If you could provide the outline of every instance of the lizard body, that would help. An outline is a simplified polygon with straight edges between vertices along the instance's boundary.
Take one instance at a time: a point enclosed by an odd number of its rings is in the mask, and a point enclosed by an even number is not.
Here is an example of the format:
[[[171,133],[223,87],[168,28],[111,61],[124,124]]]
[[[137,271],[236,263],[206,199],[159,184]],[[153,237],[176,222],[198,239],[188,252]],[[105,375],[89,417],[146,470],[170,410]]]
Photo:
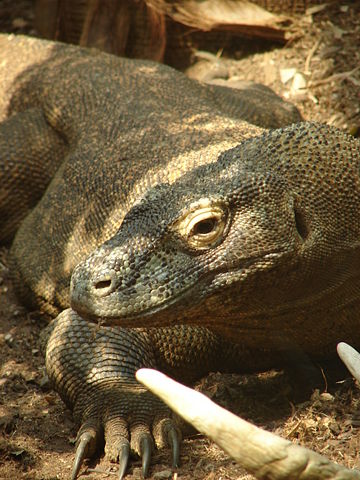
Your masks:
[[[129,448],[143,456],[143,470],[147,473],[153,434],[158,446],[168,442],[174,448],[173,463],[177,464],[178,434],[164,406],[135,382],[134,373],[139,367],[156,367],[188,382],[214,368],[226,370],[259,370],[278,364],[290,347],[314,351],[313,335],[307,330],[312,317],[307,315],[307,305],[295,295],[288,304],[289,313],[298,300],[302,304],[290,327],[288,313],[266,318],[267,329],[259,328],[257,323],[269,304],[276,309],[281,283],[278,279],[288,275],[288,282],[295,281],[312,295],[311,269],[299,280],[294,254],[304,250],[305,265],[322,266],[331,252],[331,242],[338,239],[340,256],[330,263],[335,282],[325,282],[334,299],[330,309],[322,312],[331,314],[331,323],[341,311],[340,331],[348,335],[357,320],[355,314],[357,297],[356,274],[357,203],[351,202],[357,188],[358,142],[329,127],[305,124],[267,133],[261,127],[275,128],[301,120],[298,111],[264,87],[256,86],[240,91],[198,83],[167,67],[150,62],[121,59],[91,50],[21,37],[0,36],[0,84],[3,94],[0,109],[0,186],[1,240],[8,243],[16,233],[11,249],[11,268],[16,292],[27,305],[57,317],[43,332],[48,374],[80,425],[73,479],[77,476],[83,456],[90,456],[105,434],[105,449],[110,458],[121,461],[121,478],[125,471]],[[337,168],[332,180],[308,190],[307,169],[312,173],[311,160],[322,158]],[[313,232],[327,220],[325,209],[330,187],[336,187],[337,203],[332,204],[324,250],[316,257],[316,236],[313,249],[306,250]],[[246,269],[256,257],[253,282],[243,281],[240,296],[234,297],[234,282],[223,273],[238,271],[239,252],[247,250]],[[317,331],[325,333],[318,342],[318,352],[326,355],[339,334],[337,327],[332,332],[322,322]],[[101,318],[113,323],[119,322],[135,329],[98,327],[86,321]],[[224,282],[211,285],[212,265],[220,269]],[[276,258],[292,258],[290,273],[285,261],[277,271]],[[267,275],[268,262],[260,262],[263,251],[274,267]],[[344,201],[352,204],[350,217],[341,207]],[[308,209],[301,192],[319,209]],[[239,298],[245,307],[243,315],[237,315]],[[242,187],[242,195],[234,195],[236,183]],[[344,295],[345,310],[337,300]],[[72,290],[69,296],[70,277],[73,273]],[[245,223],[237,230],[239,217]],[[118,310],[126,304],[127,313]],[[296,172],[297,183],[290,181]]]

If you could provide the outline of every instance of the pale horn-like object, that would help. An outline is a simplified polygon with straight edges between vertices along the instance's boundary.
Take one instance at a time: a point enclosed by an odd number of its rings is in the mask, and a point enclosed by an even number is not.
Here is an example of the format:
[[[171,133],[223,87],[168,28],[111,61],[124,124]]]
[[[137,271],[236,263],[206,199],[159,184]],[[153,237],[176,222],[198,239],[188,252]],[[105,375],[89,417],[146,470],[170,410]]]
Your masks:
[[[327,479],[338,480],[360,479],[360,471],[347,469],[308,449],[292,443],[276,435],[261,429],[247,422],[217,405],[204,395],[178,383],[161,373],[150,369],[140,369],[136,375],[137,379],[158,396],[171,408],[202,433],[208,436],[221,447],[244,468],[254,475],[259,479],[274,480],[323,480]]]
[[[345,365],[356,380],[360,381],[360,354],[354,348],[347,344],[342,342],[337,345],[337,351],[339,356]]]

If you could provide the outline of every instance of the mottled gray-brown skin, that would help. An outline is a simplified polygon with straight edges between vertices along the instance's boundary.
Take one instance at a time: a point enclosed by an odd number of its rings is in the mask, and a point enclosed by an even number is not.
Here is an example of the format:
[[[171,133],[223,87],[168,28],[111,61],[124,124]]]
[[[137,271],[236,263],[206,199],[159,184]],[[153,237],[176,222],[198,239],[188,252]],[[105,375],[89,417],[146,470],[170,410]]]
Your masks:
[[[77,459],[90,455],[105,437],[105,452],[125,470],[128,447],[142,455],[146,473],[153,436],[158,446],[170,442],[177,463],[177,431],[165,407],[135,382],[134,373],[140,367],[156,367],[188,383],[212,369],[252,371],[276,366],[290,349],[320,356],[331,353],[338,339],[358,344],[358,284],[359,191],[358,182],[359,142],[330,127],[305,123],[267,132],[258,126],[274,128],[302,120],[296,109],[261,85],[240,91],[197,83],[162,65],[144,61],[131,61],[88,50],[22,37],[0,36],[0,198],[1,242],[9,242],[16,232],[11,249],[11,268],[16,291],[25,304],[55,317],[43,336],[48,374],[80,425]],[[93,325],[89,320],[121,325],[116,328]]]

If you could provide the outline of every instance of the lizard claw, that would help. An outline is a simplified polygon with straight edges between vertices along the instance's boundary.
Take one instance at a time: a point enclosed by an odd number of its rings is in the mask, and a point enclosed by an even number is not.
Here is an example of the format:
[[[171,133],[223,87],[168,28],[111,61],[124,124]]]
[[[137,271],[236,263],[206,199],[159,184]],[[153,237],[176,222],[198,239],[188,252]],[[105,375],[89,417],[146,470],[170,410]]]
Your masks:
[[[141,440],[140,444],[140,448],[142,461],[142,470],[143,476],[145,479],[148,475],[149,467],[150,467],[151,455],[153,447],[153,442],[151,436],[147,434],[145,434]]]
[[[119,463],[118,480],[122,480],[126,472],[129,458],[130,454],[130,446],[128,442],[123,444],[120,448],[119,455]]]
[[[76,450],[73,467],[71,475],[71,480],[76,480],[84,459],[92,456],[95,451],[97,447],[97,442],[96,440],[97,436],[97,432],[92,429],[87,429],[89,430],[84,431],[78,436]]]
[[[172,464],[173,468],[178,468],[179,464],[180,452],[180,446],[181,438],[180,438],[177,430],[173,427],[171,427],[168,433],[168,437],[169,443],[171,447],[172,453]]]

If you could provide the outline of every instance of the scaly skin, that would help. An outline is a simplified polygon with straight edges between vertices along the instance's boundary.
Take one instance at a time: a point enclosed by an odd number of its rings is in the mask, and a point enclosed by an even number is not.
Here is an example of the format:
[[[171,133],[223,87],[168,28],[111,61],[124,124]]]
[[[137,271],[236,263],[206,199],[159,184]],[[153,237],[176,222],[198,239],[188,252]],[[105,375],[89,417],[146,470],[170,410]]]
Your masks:
[[[75,419],[80,425],[73,479],[77,475],[83,456],[89,456],[105,436],[105,449],[111,458],[120,461],[120,477],[124,474],[130,447],[142,455],[145,474],[148,469],[153,434],[158,444],[171,443],[173,450],[173,463],[177,463],[179,438],[178,430],[163,405],[135,383],[134,373],[140,366],[156,367],[188,383],[212,369],[257,370],[278,364],[292,343],[280,335],[264,346],[255,330],[247,325],[239,330],[242,341],[236,344],[224,338],[219,301],[228,313],[236,306],[231,288],[223,286],[214,291],[204,288],[204,269],[226,262],[226,270],[235,271],[239,254],[233,240],[246,245],[245,230],[238,236],[236,218],[241,213],[243,222],[251,222],[250,203],[263,207],[268,216],[259,215],[253,233],[268,232],[256,248],[271,252],[277,238],[296,233],[293,219],[284,223],[282,215],[290,215],[292,194],[286,189],[286,181],[262,170],[262,185],[281,197],[267,196],[268,202],[265,206],[257,178],[253,179],[251,160],[257,148],[276,148],[286,135],[281,131],[262,138],[263,129],[247,122],[274,128],[302,120],[297,110],[263,87],[241,91],[200,84],[167,67],[144,61],[131,61],[70,46],[13,36],[0,36],[0,120],[0,181],[1,241],[9,242],[17,230],[11,249],[11,266],[15,288],[23,302],[54,317],[63,310],[43,334],[47,369],[56,389],[74,412]],[[78,311],[93,319],[99,312],[91,309],[97,298],[105,304],[112,295],[107,295],[116,282],[115,299],[120,283],[119,272],[123,272],[125,302],[132,303],[135,286],[144,303],[136,308],[136,320],[130,307],[127,316],[119,315],[119,322],[139,323],[144,307],[150,312],[142,322],[154,321],[158,298],[173,294],[173,308],[159,310],[159,323],[165,323],[166,310],[171,312],[171,322],[203,323],[205,311],[214,319],[211,329],[189,326],[135,330],[94,327],[69,308],[69,289],[71,273],[80,262],[73,279],[73,304]],[[251,201],[239,212],[231,202],[227,204],[225,187],[232,175],[233,184],[240,180],[237,160],[238,144],[257,135],[261,136],[243,145],[249,152],[246,175]],[[334,131],[319,129],[319,138],[336,135],[350,157],[352,142]],[[318,127],[307,125],[287,130],[311,138]],[[173,289],[160,291],[157,285],[171,270]],[[200,237],[190,239],[188,230],[196,227],[199,204],[201,208]],[[87,283],[92,270],[96,276],[96,295],[88,296]],[[187,285],[189,294],[179,310],[178,293]],[[276,299],[276,282],[273,281],[267,297]],[[197,278],[200,293],[197,302],[194,286]],[[216,177],[221,171],[210,165],[224,165],[222,176]],[[114,304],[110,301],[107,316],[111,318]],[[284,326],[279,318],[275,326],[279,332]],[[129,248],[127,261],[121,248]],[[194,210],[188,206],[201,199]],[[280,200],[281,216],[275,212]],[[273,234],[271,221],[279,227]],[[227,253],[233,242],[232,256]],[[297,245],[303,245],[298,234]]]
[[[133,327],[168,326],[178,324],[195,324],[211,328],[249,348],[259,347],[271,350],[286,339],[310,355],[320,358],[335,352],[336,344],[341,340],[360,343],[359,322],[360,297],[359,254],[360,221],[359,141],[331,127],[307,123],[301,123],[247,140],[219,156],[218,160],[190,171],[171,185],[162,185],[151,190],[128,212],[118,232],[75,268],[72,279],[71,306],[85,318],[101,318],[106,324]],[[209,229],[209,233],[202,233],[201,228]]]

